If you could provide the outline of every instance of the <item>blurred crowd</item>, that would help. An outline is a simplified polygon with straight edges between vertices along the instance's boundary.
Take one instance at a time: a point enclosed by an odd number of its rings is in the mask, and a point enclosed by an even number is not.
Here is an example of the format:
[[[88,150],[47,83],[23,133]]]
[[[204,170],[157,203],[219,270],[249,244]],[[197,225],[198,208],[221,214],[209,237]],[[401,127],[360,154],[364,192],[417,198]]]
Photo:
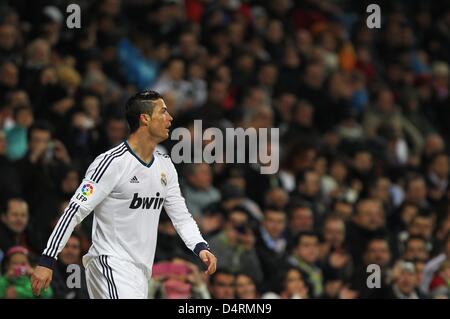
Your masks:
[[[148,298],[341,298],[392,298],[405,299],[450,297],[450,203],[449,170],[450,116],[449,81],[450,41],[450,4],[440,1],[379,1],[382,16],[380,29],[368,29],[366,8],[370,1],[336,0],[165,0],[31,1],[0,1],[0,298],[32,298],[29,277],[51,231],[83,177],[88,165],[97,155],[125,140],[129,131],[123,116],[125,100],[138,90],[152,89],[161,93],[174,120],[172,128],[185,127],[193,130],[194,120],[201,119],[204,128],[279,128],[281,165],[277,174],[260,175],[261,163],[240,164],[196,163],[177,165],[182,190],[189,208],[218,259],[219,270],[208,279],[198,258],[185,247],[164,211],[161,215],[155,264]],[[79,289],[67,287],[67,265],[78,264],[90,245],[91,215],[76,229],[58,259],[51,287],[42,298],[88,298],[84,281]],[[81,7],[81,29],[68,29],[66,6],[76,1]],[[169,140],[160,146],[169,154],[176,141]]]

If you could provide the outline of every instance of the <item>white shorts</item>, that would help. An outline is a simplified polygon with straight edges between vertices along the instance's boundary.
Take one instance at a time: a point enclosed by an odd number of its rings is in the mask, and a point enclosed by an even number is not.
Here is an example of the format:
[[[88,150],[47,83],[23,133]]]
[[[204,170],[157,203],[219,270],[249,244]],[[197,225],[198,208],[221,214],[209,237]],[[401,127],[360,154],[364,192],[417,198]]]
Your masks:
[[[91,299],[148,299],[148,280],[144,269],[140,268],[136,264],[109,256],[101,255],[90,260],[86,267],[86,277],[88,292]]]

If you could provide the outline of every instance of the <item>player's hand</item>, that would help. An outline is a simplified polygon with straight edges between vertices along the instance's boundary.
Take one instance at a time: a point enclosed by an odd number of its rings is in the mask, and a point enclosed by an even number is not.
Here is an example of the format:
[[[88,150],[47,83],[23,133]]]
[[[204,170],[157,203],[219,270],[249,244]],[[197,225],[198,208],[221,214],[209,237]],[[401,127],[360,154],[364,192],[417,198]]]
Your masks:
[[[210,251],[206,250],[202,250],[199,254],[200,259],[208,266],[208,268],[205,272],[206,274],[211,275],[215,273],[217,265],[217,259]]]
[[[39,296],[41,292],[42,288],[44,288],[44,290],[48,289],[52,279],[53,270],[50,269],[42,266],[37,266],[33,273],[31,277],[31,284],[33,293],[35,296]]]

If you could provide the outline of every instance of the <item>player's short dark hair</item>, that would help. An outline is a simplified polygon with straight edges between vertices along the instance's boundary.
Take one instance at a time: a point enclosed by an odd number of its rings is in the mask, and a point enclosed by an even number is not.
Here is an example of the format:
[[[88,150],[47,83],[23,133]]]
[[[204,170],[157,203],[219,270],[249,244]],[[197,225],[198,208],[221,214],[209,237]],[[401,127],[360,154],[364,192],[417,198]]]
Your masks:
[[[130,129],[130,133],[134,133],[139,127],[139,122],[140,114],[146,113],[151,115],[155,106],[154,102],[162,97],[159,93],[155,91],[148,90],[146,91],[142,91],[137,93],[128,100],[126,104],[125,116],[128,123]]]

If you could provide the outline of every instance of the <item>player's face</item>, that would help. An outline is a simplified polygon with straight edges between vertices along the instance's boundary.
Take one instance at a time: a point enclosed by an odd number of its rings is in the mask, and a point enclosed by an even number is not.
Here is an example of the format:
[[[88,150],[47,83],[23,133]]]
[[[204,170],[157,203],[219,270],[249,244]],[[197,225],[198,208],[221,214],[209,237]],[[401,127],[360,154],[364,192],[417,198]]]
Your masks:
[[[149,125],[149,129],[150,135],[154,137],[160,142],[168,138],[169,136],[169,129],[171,125],[172,120],[173,120],[172,116],[168,112],[167,107],[162,99],[158,99],[155,103],[155,108],[154,106],[153,112],[151,116],[151,120]]]

